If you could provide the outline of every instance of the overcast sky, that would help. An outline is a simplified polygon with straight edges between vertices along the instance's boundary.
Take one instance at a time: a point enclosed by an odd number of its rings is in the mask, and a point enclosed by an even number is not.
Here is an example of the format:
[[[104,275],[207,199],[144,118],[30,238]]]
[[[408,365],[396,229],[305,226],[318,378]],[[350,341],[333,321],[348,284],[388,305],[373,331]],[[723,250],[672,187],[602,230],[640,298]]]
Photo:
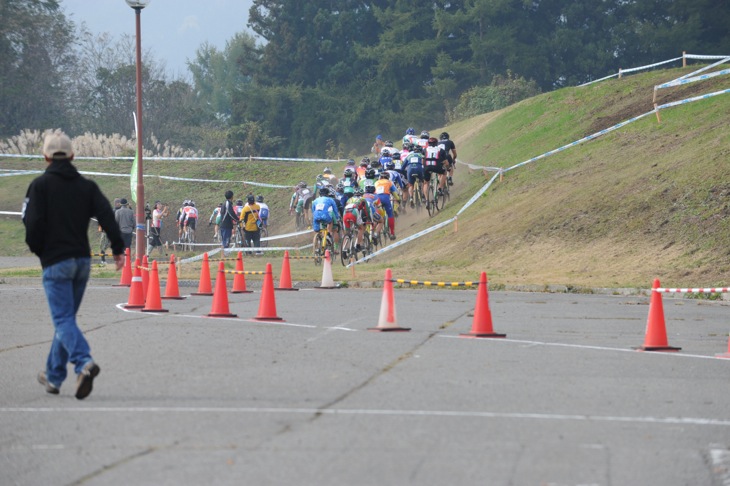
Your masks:
[[[153,0],[141,13],[142,47],[144,51],[150,50],[155,59],[165,62],[168,72],[172,75],[178,75],[189,78],[185,61],[194,59],[196,50],[206,41],[220,49],[238,32],[247,31],[248,11],[254,0]],[[85,22],[89,31],[96,34],[106,32],[118,38],[123,34],[135,35],[135,21],[134,10],[129,7],[125,0],[61,0],[60,3],[66,15],[75,23]]]

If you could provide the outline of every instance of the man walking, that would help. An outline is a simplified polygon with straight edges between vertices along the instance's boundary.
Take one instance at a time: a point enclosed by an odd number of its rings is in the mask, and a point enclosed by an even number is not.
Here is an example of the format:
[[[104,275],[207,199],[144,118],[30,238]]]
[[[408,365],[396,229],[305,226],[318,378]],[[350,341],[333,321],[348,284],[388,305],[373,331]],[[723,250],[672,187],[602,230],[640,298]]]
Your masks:
[[[230,189],[224,193],[226,199],[221,209],[221,219],[219,229],[220,236],[223,252],[228,248],[230,241],[234,225],[238,225],[239,221],[238,217],[234,209],[232,201],[233,193]]]
[[[74,156],[70,139],[61,132],[55,132],[45,137],[43,153],[48,166],[44,174],[33,180],[27,191],[23,207],[23,219],[26,229],[26,242],[30,250],[39,257],[43,270],[43,283],[55,330],[45,370],[38,373],[38,380],[49,394],[57,394],[67,375],[67,363],[71,362],[77,375],[76,399],[84,399],[91,393],[94,379],[101,369],[92,359],[88,343],[77,325],[76,317],[90,274],[90,246],[88,238],[89,220],[94,216],[109,238],[117,270],[122,269],[124,245],[111,206],[95,183],[82,177],[71,163]]]
[[[136,228],[135,215],[131,208],[129,208],[127,199],[122,198],[120,202],[121,206],[114,214],[115,219],[120,229],[125,248],[130,248],[132,237]]]

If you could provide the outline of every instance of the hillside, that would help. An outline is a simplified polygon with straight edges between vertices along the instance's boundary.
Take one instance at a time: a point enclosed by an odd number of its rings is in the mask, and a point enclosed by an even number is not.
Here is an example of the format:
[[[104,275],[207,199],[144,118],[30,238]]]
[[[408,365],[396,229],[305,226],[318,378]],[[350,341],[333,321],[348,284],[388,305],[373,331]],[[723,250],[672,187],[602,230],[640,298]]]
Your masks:
[[[666,286],[728,285],[730,226],[730,134],[727,130],[730,94],[661,111],[661,124],[653,114],[599,138],[504,174],[485,194],[458,218],[458,232],[451,225],[385,254],[370,263],[357,266],[355,279],[349,269],[334,266],[336,280],[380,280],[384,269],[391,266],[396,278],[427,280],[472,280],[485,270],[492,285],[564,285],[568,287],[648,287],[656,277]],[[567,88],[526,100],[499,112],[484,115],[446,127],[457,144],[460,160],[473,164],[506,168],[651,110],[653,86],[692,71],[697,67],[656,71],[578,88]],[[255,181],[290,185],[302,179],[312,182],[323,164],[297,163],[149,162],[146,173],[191,177]],[[483,186],[491,175],[459,165],[452,198],[444,212],[435,218],[411,215],[398,220],[398,236],[402,238],[452,216]],[[182,184],[150,177],[146,179],[146,197],[178,204],[185,198],[195,198],[205,218],[228,185],[213,183]],[[659,104],[730,87],[730,79],[721,78],[660,91]],[[0,177],[0,210],[17,212],[30,176]],[[18,218],[0,219],[0,237],[4,254],[25,254]],[[291,220],[284,214],[290,192],[282,189],[252,189],[264,195],[278,217],[276,233],[292,231]],[[98,177],[99,183],[109,198],[129,193],[127,179]],[[80,169],[128,173],[130,163],[78,162]],[[43,168],[42,161],[0,161],[0,168]],[[251,191],[251,187],[234,187],[238,195]],[[318,275],[309,265],[301,274]]]

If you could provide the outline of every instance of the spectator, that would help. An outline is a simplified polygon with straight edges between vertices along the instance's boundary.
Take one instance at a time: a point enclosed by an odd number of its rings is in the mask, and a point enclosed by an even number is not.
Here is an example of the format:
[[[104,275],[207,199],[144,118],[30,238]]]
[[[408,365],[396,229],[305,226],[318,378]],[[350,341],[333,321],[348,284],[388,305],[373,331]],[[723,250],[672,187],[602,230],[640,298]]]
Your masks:
[[[224,250],[229,247],[233,227],[238,224],[239,220],[234,209],[233,202],[232,203],[233,192],[229,190],[225,192],[226,201],[223,204],[221,211],[221,219],[219,227],[219,231],[222,247]]]
[[[123,267],[124,244],[110,204],[95,183],[82,177],[71,163],[74,157],[70,139],[61,132],[55,132],[45,137],[43,153],[48,166],[44,174],[33,180],[28,189],[23,208],[23,219],[26,229],[26,242],[31,251],[39,257],[43,270],[42,280],[55,330],[45,370],[40,372],[37,377],[48,393],[57,394],[67,375],[67,363],[71,362],[77,375],[76,399],[84,399],[91,393],[94,380],[101,370],[92,358],[88,342],[78,327],[76,317],[88,281],[90,270],[90,246],[88,238],[88,226],[90,218],[95,217],[109,237],[117,270]]]
[[[120,201],[120,208],[113,214],[121,232],[122,238],[124,242],[125,249],[131,247],[132,236],[134,233],[136,226],[134,212],[129,207],[126,199],[122,198]]]

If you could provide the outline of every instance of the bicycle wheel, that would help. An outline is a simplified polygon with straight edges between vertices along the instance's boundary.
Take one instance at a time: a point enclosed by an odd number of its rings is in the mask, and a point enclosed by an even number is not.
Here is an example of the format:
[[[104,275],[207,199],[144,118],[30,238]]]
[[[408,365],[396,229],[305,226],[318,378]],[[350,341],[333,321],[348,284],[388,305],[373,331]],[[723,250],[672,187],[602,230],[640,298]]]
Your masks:
[[[426,195],[426,206],[429,216],[433,216],[437,210],[435,203],[435,193],[434,186],[433,182],[431,182],[428,190]]]
[[[362,243],[361,247],[362,247],[361,253],[363,258],[369,255],[373,252],[372,248],[372,244],[368,232],[366,232],[363,237]],[[371,260],[366,260],[367,263]]]
[[[268,231],[266,227],[262,227],[260,230],[260,236],[261,240],[260,243],[260,247],[268,247],[269,242],[263,238],[268,238]]]
[[[314,261],[315,265],[319,265],[322,261],[323,255],[322,246],[323,248],[323,235],[319,232],[315,234],[313,241],[313,251]]]
[[[350,234],[346,234],[343,238],[341,242],[340,252],[341,262],[343,266],[347,266],[347,265],[352,254],[351,244],[352,242],[352,238]]]
[[[244,247],[244,243],[245,243],[242,230],[240,226],[236,228],[234,241],[235,243],[235,247],[240,248]]]

